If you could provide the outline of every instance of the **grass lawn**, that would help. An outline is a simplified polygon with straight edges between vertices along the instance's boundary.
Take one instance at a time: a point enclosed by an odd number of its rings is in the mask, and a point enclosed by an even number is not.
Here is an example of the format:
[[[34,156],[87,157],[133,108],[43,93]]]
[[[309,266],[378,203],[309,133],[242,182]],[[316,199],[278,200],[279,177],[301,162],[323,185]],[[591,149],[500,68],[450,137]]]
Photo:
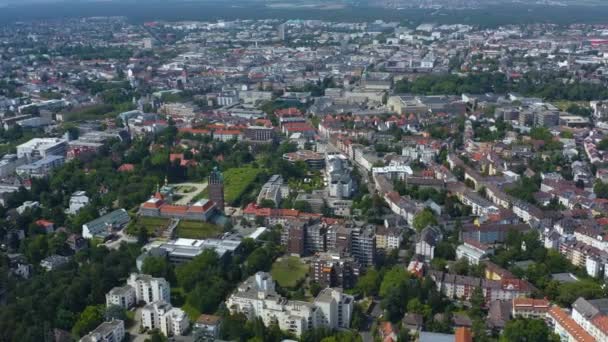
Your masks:
[[[272,278],[282,287],[287,288],[293,288],[306,276],[309,270],[309,266],[303,263],[298,257],[291,256],[289,257],[283,257],[277,260],[273,265],[271,271]]]
[[[257,177],[264,169],[260,169],[251,167],[244,167],[240,168],[234,168],[226,170],[223,174],[224,180],[224,191],[225,201],[230,204],[232,204],[244,194]]]
[[[202,239],[207,238],[214,237],[218,235],[223,231],[222,227],[209,223],[205,222],[195,221],[184,221],[182,220],[177,227],[176,233],[179,238]]]
[[[307,175],[304,179],[298,180],[293,179],[289,181],[289,185],[290,189],[293,189],[298,191],[301,190],[310,193],[314,190],[319,190],[324,188],[324,184],[323,179],[319,173],[316,173],[312,175]]]
[[[136,235],[140,228],[143,227],[147,229],[149,235],[157,236],[157,232],[166,228],[170,220],[166,218],[153,217],[149,217],[139,216],[131,222],[127,228],[127,233],[131,235]]]

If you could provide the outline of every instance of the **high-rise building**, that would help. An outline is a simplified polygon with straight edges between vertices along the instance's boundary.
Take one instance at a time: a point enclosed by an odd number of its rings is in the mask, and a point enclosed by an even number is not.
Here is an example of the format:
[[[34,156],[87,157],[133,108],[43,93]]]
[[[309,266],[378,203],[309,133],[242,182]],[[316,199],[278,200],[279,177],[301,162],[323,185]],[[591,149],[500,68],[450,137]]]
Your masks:
[[[284,23],[278,26],[277,31],[279,40],[284,41],[286,40],[286,28]]]
[[[211,173],[208,180],[209,194],[209,199],[215,203],[218,209],[223,212],[224,210],[224,192],[223,175],[216,166]]]

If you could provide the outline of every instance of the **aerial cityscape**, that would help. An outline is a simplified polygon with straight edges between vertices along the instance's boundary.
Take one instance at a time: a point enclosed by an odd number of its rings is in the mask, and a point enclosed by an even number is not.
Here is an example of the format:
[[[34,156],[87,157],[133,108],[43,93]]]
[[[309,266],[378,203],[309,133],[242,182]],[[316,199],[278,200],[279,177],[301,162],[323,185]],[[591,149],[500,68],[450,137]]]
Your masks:
[[[608,20],[608,7],[600,1],[371,0],[367,1],[238,1],[230,4],[211,1],[117,2],[0,1],[0,342],[242,341],[259,342],[437,342],[452,341],[577,342],[608,341]]]

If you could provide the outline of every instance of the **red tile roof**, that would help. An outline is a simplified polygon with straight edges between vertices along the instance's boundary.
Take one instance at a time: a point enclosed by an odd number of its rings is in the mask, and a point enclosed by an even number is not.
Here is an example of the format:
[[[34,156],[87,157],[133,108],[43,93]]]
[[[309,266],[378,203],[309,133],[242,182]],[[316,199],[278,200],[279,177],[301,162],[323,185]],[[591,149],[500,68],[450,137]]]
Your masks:
[[[49,221],[44,219],[40,219],[35,222],[38,226],[46,227],[54,225],[55,224],[51,221]]]
[[[135,167],[133,164],[122,164],[117,170],[120,172],[130,172],[134,171]]]
[[[551,317],[567,331],[576,341],[581,342],[595,342],[595,339],[588,333],[579,325],[561,308],[557,306],[553,306],[548,313],[550,317]]]
[[[598,315],[592,319],[592,323],[604,334],[608,335],[608,315],[605,315],[601,314],[603,315]]]
[[[455,342],[471,342],[473,341],[472,337],[471,330],[465,327],[460,327],[456,329],[455,338]]]
[[[550,305],[549,301],[545,299],[537,299],[521,297],[519,298],[513,298],[513,310],[548,310]]]

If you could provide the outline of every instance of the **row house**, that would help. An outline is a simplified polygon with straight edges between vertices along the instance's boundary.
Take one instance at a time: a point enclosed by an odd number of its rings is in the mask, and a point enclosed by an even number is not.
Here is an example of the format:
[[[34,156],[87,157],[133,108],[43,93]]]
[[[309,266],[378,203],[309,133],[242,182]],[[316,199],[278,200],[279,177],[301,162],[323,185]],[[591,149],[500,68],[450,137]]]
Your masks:
[[[457,195],[458,199],[465,205],[470,206],[472,211],[472,214],[476,216],[483,216],[492,214],[498,212],[498,208],[491,202],[487,200],[475,192],[466,190],[463,192],[458,192]]]
[[[509,231],[526,232],[532,228],[526,224],[501,224],[487,223],[478,225],[474,224],[470,224],[464,225],[459,237],[463,240],[470,240],[478,242],[478,243],[491,245],[492,244],[503,243],[505,240]]]
[[[589,300],[579,297],[572,305],[572,314],[571,316],[574,321],[587,332],[597,341],[604,341],[608,340],[608,299],[604,298]]]
[[[608,251],[608,233],[600,229],[597,229],[585,227],[580,227],[574,230],[574,236],[576,240],[588,245],[592,246],[600,250],[604,251]]]
[[[563,309],[557,306],[554,306],[549,309],[547,316],[550,323],[553,328],[553,332],[558,335],[561,341],[574,342],[594,342],[598,341],[594,338],[583,328]]]
[[[515,318],[521,317],[525,318],[540,319],[545,319],[548,311],[550,307],[549,301],[545,299],[536,299],[530,298],[520,297],[512,299],[512,316]]]
[[[562,242],[559,246],[559,252],[563,255],[574,265],[585,269],[590,276],[597,277],[601,276],[604,272],[606,264],[608,264],[608,253],[590,245],[588,245],[580,241],[569,240]]]
[[[263,208],[254,203],[250,203],[243,211],[243,216],[248,220],[252,221],[259,217],[263,218],[267,226],[284,225],[293,220],[316,220],[320,219],[322,215],[319,214],[307,213],[292,209],[285,209]]]
[[[409,226],[413,226],[413,221],[416,215],[424,209],[424,207],[418,203],[412,200],[401,196],[395,191],[391,192],[385,193],[383,197],[386,202],[393,213],[400,216],[407,222]]]
[[[531,284],[523,280],[518,279],[488,280],[480,278],[456,275],[437,271],[429,271],[429,275],[436,285],[438,290],[449,298],[455,298],[463,300],[470,300],[475,289],[480,287],[487,303],[496,300],[513,300],[514,298],[530,296],[535,289]]]

